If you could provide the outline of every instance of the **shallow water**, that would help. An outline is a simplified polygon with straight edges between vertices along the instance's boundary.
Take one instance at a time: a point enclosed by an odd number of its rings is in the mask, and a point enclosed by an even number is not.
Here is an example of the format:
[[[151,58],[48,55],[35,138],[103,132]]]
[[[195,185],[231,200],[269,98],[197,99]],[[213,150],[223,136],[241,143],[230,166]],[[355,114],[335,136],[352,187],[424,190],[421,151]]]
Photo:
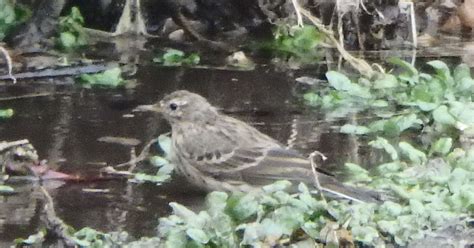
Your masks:
[[[115,90],[87,89],[66,85],[43,84],[39,82],[21,83],[5,88],[0,97],[30,94],[36,92],[50,92],[51,95],[0,101],[1,108],[14,108],[16,115],[0,123],[0,139],[9,141],[27,138],[38,151],[39,155],[60,171],[76,174],[93,174],[106,165],[117,164],[129,160],[130,149],[121,145],[99,142],[99,138],[105,136],[117,136],[139,139],[142,143],[138,149],[146,142],[159,134],[169,131],[169,126],[159,115],[148,113],[139,113],[132,117],[123,117],[139,104],[148,104],[177,89],[186,89],[203,95],[212,103],[227,113],[255,125],[259,129],[284,143],[306,152],[318,149],[325,153],[339,153],[344,147],[337,136],[330,135],[330,124],[319,121],[318,115],[301,107],[296,93],[301,85],[295,84],[294,77],[285,72],[278,72],[272,67],[262,66],[252,71],[170,68],[165,68],[152,65],[139,66],[136,77],[138,84],[136,88]],[[118,180],[77,183],[67,183],[59,187],[50,187],[50,193],[53,197],[57,213],[68,224],[78,229],[87,226],[106,231],[125,230],[136,236],[153,235],[159,218],[169,213],[168,203],[174,201],[198,209],[204,198],[204,194],[195,191],[181,178],[175,176],[171,182],[161,186],[146,184],[139,185]],[[40,224],[39,215],[42,204],[38,188],[29,183],[15,188],[21,192],[17,195],[0,197],[0,243],[6,244],[18,237],[25,237],[35,232]],[[107,193],[82,192],[83,188],[110,189]]]
[[[21,83],[0,88],[0,97],[18,96],[46,91],[49,95],[0,101],[0,108],[14,108],[14,118],[0,122],[0,140],[29,139],[43,159],[47,159],[57,170],[75,174],[95,174],[103,167],[129,161],[130,148],[121,145],[99,142],[99,138],[106,136],[116,136],[139,139],[142,143],[137,148],[158,135],[169,131],[169,126],[159,115],[148,113],[137,113],[132,117],[127,117],[137,105],[152,103],[166,94],[179,89],[185,89],[201,94],[224,112],[250,123],[281,142],[307,154],[317,149],[328,157],[322,166],[335,172],[346,160],[364,165],[369,156],[356,138],[336,133],[335,128],[362,116],[352,116],[348,119],[331,118],[302,105],[300,92],[309,86],[294,81],[298,76],[312,76],[321,78],[327,67],[323,65],[307,70],[294,71],[280,70],[272,66],[259,65],[255,70],[247,71],[159,67],[145,62],[140,65],[135,76],[138,85],[132,89],[86,89],[50,80]],[[203,201],[204,194],[196,191],[185,180],[175,175],[172,181],[161,186],[146,184],[139,185],[118,180],[75,183],[67,183],[61,186],[46,186],[53,198],[58,215],[68,224],[77,229],[87,226],[104,231],[127,231],[135,236],[154,235],[159,216],[169,215],[170,210],[168,203],[174,201],[198,210]],[[14,187],[20,193],[12,196],[0,196],[0,246],[10,244],[13,239],[27,236],[36,232],[41,224],[39,212],[43,206],[41,194],[35,184],[19,184]],[[88,188],[110,190],[105,193],[83,192]],[[385,57],[385,54],[371,54],[376,57]],[[410,57],[410,52],[406,51],[403,56]]]

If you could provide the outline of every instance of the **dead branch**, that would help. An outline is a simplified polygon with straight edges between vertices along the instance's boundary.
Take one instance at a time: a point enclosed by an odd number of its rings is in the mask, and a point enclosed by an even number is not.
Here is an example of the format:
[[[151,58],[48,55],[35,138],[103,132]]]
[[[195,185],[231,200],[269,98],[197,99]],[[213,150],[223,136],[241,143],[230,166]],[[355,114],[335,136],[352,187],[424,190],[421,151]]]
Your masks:
[[[14,85],[17,81],[16,77],[12,74],[12,70],[13,66],[12,64],[12,60],[8,52],[4,47],[0,46],[0,52],[3,56],[6,62],[8,74],[6,76],[7,78],[12,80],[13,82]]]

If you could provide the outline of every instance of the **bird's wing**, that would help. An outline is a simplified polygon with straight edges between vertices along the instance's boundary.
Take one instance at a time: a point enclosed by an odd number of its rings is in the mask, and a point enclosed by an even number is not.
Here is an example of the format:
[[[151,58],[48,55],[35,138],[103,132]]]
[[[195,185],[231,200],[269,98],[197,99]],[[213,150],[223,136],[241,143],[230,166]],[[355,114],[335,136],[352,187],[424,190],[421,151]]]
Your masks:
[[[296,183],[303,182],[308,185],[315,185],[316,179],[311,167],[309,160],[296,151],[291,149],[286,149],[277,143],[265,142],[259,146],[246,144],[245,146],[234,143],[234,140],[226,139],[224,134],[218,137],[209,137],[214,141],[218,140],[220,146],[208,146],[209,142],[205,140],[199,143],[195,143],[198,147],[187,146],[187,151],[182,155],[187,156],[187,159],[194,159],[192,166],[195,166],[200,172],[205,173],[217,180],[243,183],[258,187],[270,184],[277,180],[288,180]],[[332,176],[318,171],[317,178],[322,186],[322,190],[335,196],[358,201],[364,201],[373,202],[377,201],[378,193],[343,185]]]

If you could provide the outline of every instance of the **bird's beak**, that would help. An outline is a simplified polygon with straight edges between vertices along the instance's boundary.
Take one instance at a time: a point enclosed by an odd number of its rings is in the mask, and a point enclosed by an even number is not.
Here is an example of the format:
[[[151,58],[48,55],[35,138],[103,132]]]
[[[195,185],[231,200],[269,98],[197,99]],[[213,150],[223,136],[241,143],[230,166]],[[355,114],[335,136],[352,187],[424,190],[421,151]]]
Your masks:
[[[159,103],[155,104],[149,105],[140,105],[133,109],[133,112],[146,112],[150,111],[155,112],[160,112],[162,111]]]

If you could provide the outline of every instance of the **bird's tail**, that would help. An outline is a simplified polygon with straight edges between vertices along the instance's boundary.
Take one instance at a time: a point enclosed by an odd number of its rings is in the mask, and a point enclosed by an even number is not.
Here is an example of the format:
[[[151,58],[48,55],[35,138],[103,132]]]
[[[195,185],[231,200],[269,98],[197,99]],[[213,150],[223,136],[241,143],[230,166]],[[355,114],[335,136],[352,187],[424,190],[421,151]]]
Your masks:
[[[333,177],[322,174],[319,174],[318,176],[323,194],[328,193],[331,197],[347,199],[356,202],[368,202],[379,203],[385,200],[382,193],[373,190],[357,187],[350,186],[342,183],[338,181]]]

